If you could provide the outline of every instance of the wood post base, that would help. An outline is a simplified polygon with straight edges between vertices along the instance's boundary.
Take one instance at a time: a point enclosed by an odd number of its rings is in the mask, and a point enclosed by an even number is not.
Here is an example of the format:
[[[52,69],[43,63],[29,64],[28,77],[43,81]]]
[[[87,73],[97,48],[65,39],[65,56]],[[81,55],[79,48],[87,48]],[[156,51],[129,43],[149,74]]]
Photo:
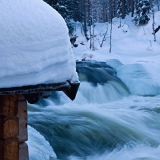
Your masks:
[[[25,99],[22,95],[16,95],[12,94],[14,95],[4,95],[0,96],[0,160],[29,160],[28,149],[28,145],[24,142],[28,140],[27,125],[27,103]]]

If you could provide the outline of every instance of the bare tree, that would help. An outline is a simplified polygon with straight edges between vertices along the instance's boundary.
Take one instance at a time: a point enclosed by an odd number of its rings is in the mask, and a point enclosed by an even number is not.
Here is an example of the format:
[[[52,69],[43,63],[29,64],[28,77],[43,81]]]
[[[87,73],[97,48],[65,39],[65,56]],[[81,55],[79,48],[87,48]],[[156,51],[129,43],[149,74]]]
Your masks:
[[[154,31],[155,35],[160,29],[160,24]]]
[[[111,25],[110,32],[110,44],[109,53],[111,53],[112,47],[112,25],[113,11],[113,7],[112,9],[113,5],[112,7],[113,3],[112,5],[112,0],[109,0],[109,13],[110,27]]]
[[[86,0],[83,0],[84,12],[84,34],[87,40],[87,29],[86,16]]]
[[[106,38],[108,30],[108,23],[106,27],[106,31],[103,35],[103,38],[101,43],[100,46],[101,48],[103,45],[104,41],[106,41]]]
[[[92,37],[91,39],[92,35],[92,29],[91,31],[92,27],[91,28],[92,23],[91,10],[91,4],[90,0],[88,0],[88,14],[89,28],[89,33],[90,47],[91,50],[92,46]]]
[[[135,16],[134,15],[134,0],[131,0],[131,17]]]
[[[155,28],[155,19],[154,6],[154,0],[152,0],[152,12],[153,16],[152,29],[153,29],[154,41],[156,41]]]
[[[122,19],[126,18],[125,17],[125,0],[121,0],[122,2]]]
[[[160,1],[158,0],[157,0],[157,4],[158,12],[160,10],[160,6],[158,5],[160,5]]]

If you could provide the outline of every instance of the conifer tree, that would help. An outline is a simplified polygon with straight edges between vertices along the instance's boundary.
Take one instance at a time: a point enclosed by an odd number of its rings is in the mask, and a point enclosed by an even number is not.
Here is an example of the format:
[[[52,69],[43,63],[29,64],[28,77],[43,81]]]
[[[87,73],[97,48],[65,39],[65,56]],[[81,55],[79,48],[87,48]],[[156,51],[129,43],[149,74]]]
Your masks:
[[[117,17],[120,18],[120,23],[119,27],[121,27],[121,23],[122,15],[122,2],[123,1],[119,0],[117,2]]]
[[[74,28],[74,24],[73,19],[75,18],[77,20],[79,18],[78,15],[75,15],[78,11],[77,7],[79,2],[78,0],[43,0],[47,3],[52,7],[58,11],[65,20],[69,29],[69,32],[72,33]]]
[[[136,8],[136,15],[133,20],[134,21],[136,25],[142,24],[146,24],[150,19],[148,14],[150,9],[150,5],[149,0],[141,0],[137,3]]]
[[[117,0],[117,17],[120,18],[120,23],[119,27],[121,27],[121,19],[124,19],[125,17],[129,12],[130,11],[127,4],[127,0]]]

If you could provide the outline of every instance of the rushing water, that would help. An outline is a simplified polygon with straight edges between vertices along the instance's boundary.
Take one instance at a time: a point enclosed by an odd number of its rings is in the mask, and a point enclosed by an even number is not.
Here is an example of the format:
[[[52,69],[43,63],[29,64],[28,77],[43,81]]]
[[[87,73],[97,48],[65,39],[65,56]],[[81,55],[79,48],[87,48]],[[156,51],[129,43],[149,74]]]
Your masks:
[[[94,66],[92,63],[86,64],[79,63],[77,69],[80,77],[81,83],[76,99],[72,103],[62,92],[53,92],[52,96],[45,100],[41,100],[35,105],[28,105],[29,109],[29,125],[37,130],[49,143],[52,147],[58,159],[65,160],[160,160],[160,96],[158,95],[150,97],[147,97],[132,95],[122,81],[117,78],[115,70],[104,64],[98,64],[94,62]],[[36,157],[31,160],[41,160],[41,157]]]

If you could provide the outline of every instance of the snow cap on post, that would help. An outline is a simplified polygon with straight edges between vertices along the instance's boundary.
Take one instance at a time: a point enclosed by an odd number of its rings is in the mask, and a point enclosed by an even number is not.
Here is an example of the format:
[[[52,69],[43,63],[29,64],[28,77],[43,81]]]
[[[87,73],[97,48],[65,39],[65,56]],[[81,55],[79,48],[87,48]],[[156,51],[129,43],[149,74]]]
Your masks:
[[[68,33],[68,29],[64,20],[59,13],[52,8],[47,4],[41,0],[24,0],[26,1],[18,0],[9,0],[7,1],[1,1],[0,10],[0,61],[1,59],[0,68],[0,88],[5,88],[26,86],[33,85],[42,84],[59,83],[68,81],[74,83],[78,81],[78,77],[76,71],[76,67],[75,60],[73,55],[69,38]]]

